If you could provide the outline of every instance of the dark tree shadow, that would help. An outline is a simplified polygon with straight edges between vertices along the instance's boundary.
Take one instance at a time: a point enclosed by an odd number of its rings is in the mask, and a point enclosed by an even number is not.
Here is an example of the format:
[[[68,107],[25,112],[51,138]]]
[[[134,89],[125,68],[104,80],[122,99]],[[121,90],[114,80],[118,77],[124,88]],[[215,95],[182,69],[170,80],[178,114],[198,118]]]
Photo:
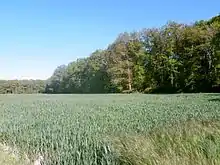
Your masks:
[[[220,98],[215,98],[213,99],[209,99],[210,102],[220,102]]]

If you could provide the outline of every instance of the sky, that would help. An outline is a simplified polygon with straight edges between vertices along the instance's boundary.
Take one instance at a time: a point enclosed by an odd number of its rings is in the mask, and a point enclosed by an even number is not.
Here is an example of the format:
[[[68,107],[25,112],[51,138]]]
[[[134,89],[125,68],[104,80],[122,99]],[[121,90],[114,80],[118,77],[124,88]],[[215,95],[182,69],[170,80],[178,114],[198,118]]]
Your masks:
[[[115,40],[118,34],[122,32],[130,32],[144,28],[159,27],[165,24],[169,21],[176,21],[180,23],[192,23],[197,20],[204,19],[208,19],[220,13],[220,0],[9,0],[0,2],[0,79],[46,79],[50,77],[57,66],[68,63],[77,59],[88,56],[97,49],[104,49]]]

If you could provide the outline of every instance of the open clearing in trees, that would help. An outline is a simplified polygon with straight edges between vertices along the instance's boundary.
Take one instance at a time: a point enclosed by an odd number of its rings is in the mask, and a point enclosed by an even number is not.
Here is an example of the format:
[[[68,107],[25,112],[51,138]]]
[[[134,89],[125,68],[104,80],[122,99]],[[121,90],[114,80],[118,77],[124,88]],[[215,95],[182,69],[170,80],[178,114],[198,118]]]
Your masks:
[[[16,153],[16,158],[21,159],[9,161],[13,155],[0,149],[0,159],[5,161],[9,165],[13,165],[18,161],[24,160],[24,155],[28,155],[29,164],[33,164],[40,157],[40,165],[72,165],[70,164],[83,165],[89,164],[96,165],[112,165],[116,164],[129,165],[154,165],[194,164],[198,165],[207,164],[220,164],[220,94],[181,94],[167,95],[117,94],[95,95],[42,95],[0,95],[0,143],[10,147],[11,149],[16,148],[19,152]]]

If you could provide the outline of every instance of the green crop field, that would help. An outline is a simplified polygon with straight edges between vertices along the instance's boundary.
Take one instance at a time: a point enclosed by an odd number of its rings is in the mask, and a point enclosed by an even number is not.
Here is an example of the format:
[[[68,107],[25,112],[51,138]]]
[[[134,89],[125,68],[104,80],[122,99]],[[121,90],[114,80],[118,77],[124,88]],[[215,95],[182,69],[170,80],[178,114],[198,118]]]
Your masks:
[[[32,164],[40,155],[42,159],[41,165],[107,165],[145,165],[158,164],[162,165],[175,164],[220,164],[220,94],[186,94],[164,95],[119,94],[99,95],[42,95],[0,95],[0,144],[8,147],[14,152],[18,159],[23,161],[27,164]],[[25,157],[28,157],[28,161],[24,161]],[[0,150],[0,159],[2,155]]]

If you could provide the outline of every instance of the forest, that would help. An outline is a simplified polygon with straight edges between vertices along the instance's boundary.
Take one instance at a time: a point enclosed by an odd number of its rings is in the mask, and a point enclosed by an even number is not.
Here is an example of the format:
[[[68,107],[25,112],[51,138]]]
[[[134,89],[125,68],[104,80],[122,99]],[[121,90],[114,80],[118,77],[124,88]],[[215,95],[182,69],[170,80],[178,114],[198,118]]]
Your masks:
[[[121,33],[106,49],[102,50],[98,49],[88,57],[76,60],[66,65],[61,65],[56,68],[52,76],[47,80],[24,80],[20,81],[16,80],[4,81],[0,81],[0,93],[52,93],[56,94],[61,93],[128,93],[132,92],[155,93],[168,93],[191,92],[220,92],[220,14],[208,20],[200,20],[190,24],[183,24],[170,21],[165,25],[159,28],[144,28],[139,31]]]
[[[44,93],[45,91],[46,81],[44,80],[0,80],[0,94],[5,94],[10,93],[19,94],[26,93],[24,94],[40,93]]]

